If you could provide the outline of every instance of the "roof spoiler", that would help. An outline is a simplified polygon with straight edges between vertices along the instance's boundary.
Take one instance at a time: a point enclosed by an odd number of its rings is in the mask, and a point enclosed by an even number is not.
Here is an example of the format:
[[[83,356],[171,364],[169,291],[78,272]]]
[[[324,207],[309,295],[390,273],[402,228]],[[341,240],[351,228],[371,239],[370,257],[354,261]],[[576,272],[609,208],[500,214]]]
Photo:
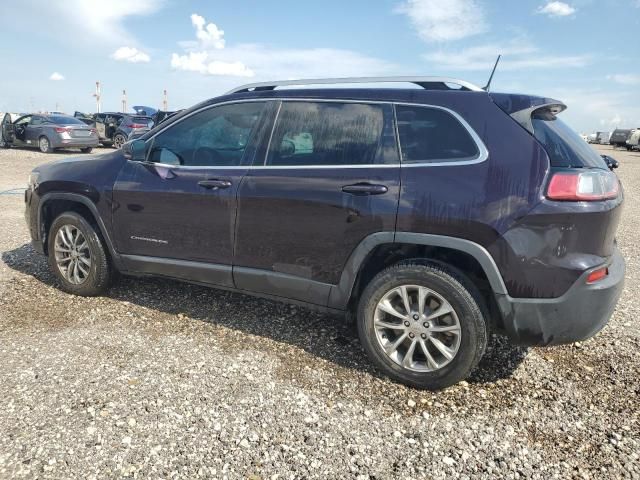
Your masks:
[[[532,134],[534,130],[532,122],[532,116],[537,113],[545,112],[554,116],[565,110],[568,107],[560,101],[549,98],[525,95],[513,94],[491,93],[490,95],[494,102],[504,111],[508,114],[524,128]]]

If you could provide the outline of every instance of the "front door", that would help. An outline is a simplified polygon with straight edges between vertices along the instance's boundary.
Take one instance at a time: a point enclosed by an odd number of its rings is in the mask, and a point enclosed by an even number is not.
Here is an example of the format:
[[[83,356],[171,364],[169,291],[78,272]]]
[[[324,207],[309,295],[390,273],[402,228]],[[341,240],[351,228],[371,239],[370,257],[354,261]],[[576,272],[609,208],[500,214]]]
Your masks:
[[[222,285],[232,285],[231,271],[236,213],[236,193],[255,151],[253,146],[265,106],[265,102],[248,102],[210,107],[176,122],[147,141],[147,162],[127,162],[114,187],[114,208],[113,217],[117,250],[129,261],[131,271],[143,268],[145,272],[181,277]]]
[[[27,115],[19,118],[13,123],[14,139],[13,144],[17,146],[22,146],[27,145],[27,128],[31,120],[31,115]]]
[[[243,180],[238,193],[238,219],[234,277],[237,287],[319,304],[326,304],[331,284],[338,283],[346,261],[357,245],[370,234],[383,231],[394,232],[398,204],[400,168],[393,130],[393,118],[391,105],[341,102],[282,101],[268,151],[256,156],[256,164]]]
[[[10,146],[14,143],[15,137],[14,126],[11,119],[11,115],[7,112],[2,119],[1,130],[0,134],[1,134],[2,145]]]

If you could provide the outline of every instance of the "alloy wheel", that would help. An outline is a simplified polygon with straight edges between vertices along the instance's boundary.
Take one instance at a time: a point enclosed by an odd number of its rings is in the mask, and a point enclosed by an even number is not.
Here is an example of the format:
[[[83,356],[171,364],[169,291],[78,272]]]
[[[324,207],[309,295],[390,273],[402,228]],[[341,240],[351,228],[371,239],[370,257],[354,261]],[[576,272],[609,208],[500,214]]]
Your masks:
[[[454,359],[459,349],[461,338],[461,328],[458,316],[449,302],[441,295],[429,288],[417,285],[403,285],[386,292],[377,304],[374,314],[374,329],[378,343],[387,356],[394,362],[402,367],[415,372],[431,372],[442,368]]]
[[[88,242],[83,233],[75,225],[63,225],[57,232],[54,243],[54,252],[56,264],[63,277],[69,282],[75,285],[83,284],[89,275],[91,267],[91,254]]]
[[[43,152],[47,152],[49,149],[50,145],[49,140],[45,137],[41,137],[39,141],[39,146],[41,151]]]

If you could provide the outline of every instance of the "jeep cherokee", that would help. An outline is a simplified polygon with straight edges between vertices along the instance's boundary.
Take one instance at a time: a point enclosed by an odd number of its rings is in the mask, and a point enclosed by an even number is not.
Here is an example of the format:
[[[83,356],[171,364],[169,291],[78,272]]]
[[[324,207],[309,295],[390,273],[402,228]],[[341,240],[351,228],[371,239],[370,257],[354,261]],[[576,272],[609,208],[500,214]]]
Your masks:
[[[439,389],[466,378],[482,357],[490,331],[504,332],[515,344],[552,345],[587,339],[600,330],[610,317],[622,288],[625,265],[614,240],[624,197],[619,181],[598,154],[558,118],[565,105],[553,99],[524,95],[490,93],[465,81],[436,77],[394,77],[276,82],[247,85],[183,111],[114,152],[90,158],[64,160],[34,168],[25,196],[26,216],[35,250],[46,255],[62,289],[77,295],[103,294],[114,274],[161,276],[354,315],[363,347],[375,365],[393,379],[420,388]],[[416,88],[330,88],[331,84],[392,82],[412,82]]]

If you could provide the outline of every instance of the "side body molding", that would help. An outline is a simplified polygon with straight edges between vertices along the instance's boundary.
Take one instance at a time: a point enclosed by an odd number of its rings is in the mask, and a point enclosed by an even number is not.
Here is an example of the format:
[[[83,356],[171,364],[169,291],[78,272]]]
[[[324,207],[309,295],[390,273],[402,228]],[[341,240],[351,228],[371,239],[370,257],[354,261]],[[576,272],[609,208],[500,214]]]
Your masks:
[[[460,238],[431,234],[400,232],[379,232],[366,237],[353,252],[346,263],[338,285],[331,286],[328,305],[330,308],[345,309],[349,300],[358,273],[362,264],[370,252],[379,245],[389,243],[422,245],[436,247],[442,247],[460,251],[470,255],[478,261],[485,273],[495,294],[502,295],[507,295],[507,290],[494,259],[484,247],[474,242]]]

